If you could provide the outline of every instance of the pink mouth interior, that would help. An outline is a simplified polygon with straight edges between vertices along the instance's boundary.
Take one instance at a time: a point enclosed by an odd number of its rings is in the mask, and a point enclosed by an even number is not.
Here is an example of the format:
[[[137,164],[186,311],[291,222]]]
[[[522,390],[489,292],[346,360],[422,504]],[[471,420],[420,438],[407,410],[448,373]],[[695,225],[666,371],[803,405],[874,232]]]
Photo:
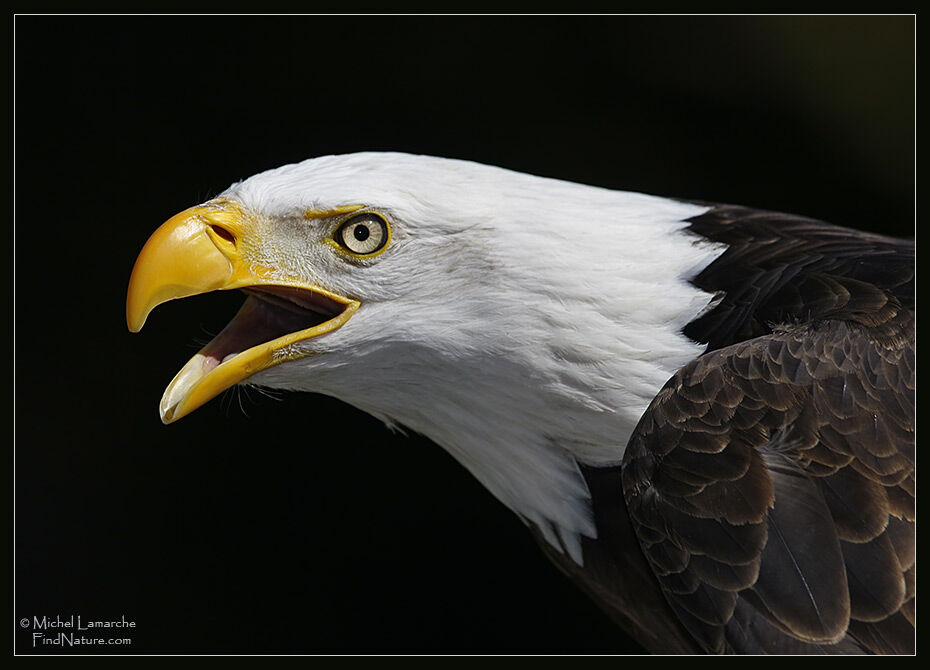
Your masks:
[[[206,357],[203,363],[205,375],[228,358],[257,345],[268,342],[288,334],[313,327],[332,319],[344,310],[344,305],[322,295],[303,289],[281,286],[255,286],[243,290],[249,295],[237,314],[228,324],[201,352]]]

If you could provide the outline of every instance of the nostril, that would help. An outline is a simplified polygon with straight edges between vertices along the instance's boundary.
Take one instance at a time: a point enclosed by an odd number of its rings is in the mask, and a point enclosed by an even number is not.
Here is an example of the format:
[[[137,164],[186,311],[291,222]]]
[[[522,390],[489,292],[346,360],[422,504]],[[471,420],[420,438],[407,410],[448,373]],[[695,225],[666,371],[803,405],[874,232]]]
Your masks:
[[[212,223],[211,227],[214,233],[231,244],[235,244],[236,239],[232,232],[225,228],[219,225],[213,224]]]

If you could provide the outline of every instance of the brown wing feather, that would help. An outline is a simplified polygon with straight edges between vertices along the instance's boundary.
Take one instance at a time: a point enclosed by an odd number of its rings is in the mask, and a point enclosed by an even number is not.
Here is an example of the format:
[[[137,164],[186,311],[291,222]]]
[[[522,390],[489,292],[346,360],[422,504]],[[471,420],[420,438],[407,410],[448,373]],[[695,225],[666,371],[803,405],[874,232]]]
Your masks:
[[[878,317],[880,328],[862,317],[793,326],[709,352],[682,369],[659,393],[630,439],[622,469],[624,495],[641,547],[672,609],[706,651],[763,653],[850,652],[911,653],[914,648],[914,363],[914,323],[911,311],[895,309]]]

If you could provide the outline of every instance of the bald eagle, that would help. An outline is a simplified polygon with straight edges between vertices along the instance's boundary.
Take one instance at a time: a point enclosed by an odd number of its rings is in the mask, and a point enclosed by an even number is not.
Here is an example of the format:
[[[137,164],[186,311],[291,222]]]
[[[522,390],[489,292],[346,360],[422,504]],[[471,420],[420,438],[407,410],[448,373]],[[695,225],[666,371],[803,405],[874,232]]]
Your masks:
[[[525,523],[545,553],[645,649],[662,653],[913,653],[915,612],[915,244],[786,214],[601,189],[458,160],[392,153],[362,153],[316,158],[259,174],[231,186],[215,199],[182,212],[157,229],[139,253],[130,281],[126,306],[129,329],[139,331],[153,307],[170,300],[217,290],[239,289],[247,297],[232,321],[179,371],[164,393],[159,412],[164,423],[176,421],[235,384],[329,394],[382,420],[423,434],[446,450]]]

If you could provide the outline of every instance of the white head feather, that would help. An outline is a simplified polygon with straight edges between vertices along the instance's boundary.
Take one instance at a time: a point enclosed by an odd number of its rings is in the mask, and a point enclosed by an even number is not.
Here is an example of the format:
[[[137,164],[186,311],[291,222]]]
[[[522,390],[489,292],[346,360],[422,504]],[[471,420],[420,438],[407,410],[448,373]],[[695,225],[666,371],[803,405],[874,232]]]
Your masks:
[[[614,191],[537,177],[464,161],[390,153],[364,153],[318,158],[262,173],[232,186],[223,194],[275,223],[256,255],[362,303],[346,327],[298,344],[305,358],[273,367],[249,379],[252,384],[329,394],[384,420],[422,433],[450,452],[505,505],[538,528],[553,545],[581,562],[580,535],[595,536],[588,491],[577,464],[618,464],[630,434],[649,402],[674,371],[704,350],[681,334],[682,328],[706,307],[711,298],[688,281],[722,251],[685,232],[686,220],[707,208],[647,195]],[[385,213],[393,228],[390,248],[371,261],[350,263],[315,244],[301,213],[308,209],[324,210],[357,203]]]

